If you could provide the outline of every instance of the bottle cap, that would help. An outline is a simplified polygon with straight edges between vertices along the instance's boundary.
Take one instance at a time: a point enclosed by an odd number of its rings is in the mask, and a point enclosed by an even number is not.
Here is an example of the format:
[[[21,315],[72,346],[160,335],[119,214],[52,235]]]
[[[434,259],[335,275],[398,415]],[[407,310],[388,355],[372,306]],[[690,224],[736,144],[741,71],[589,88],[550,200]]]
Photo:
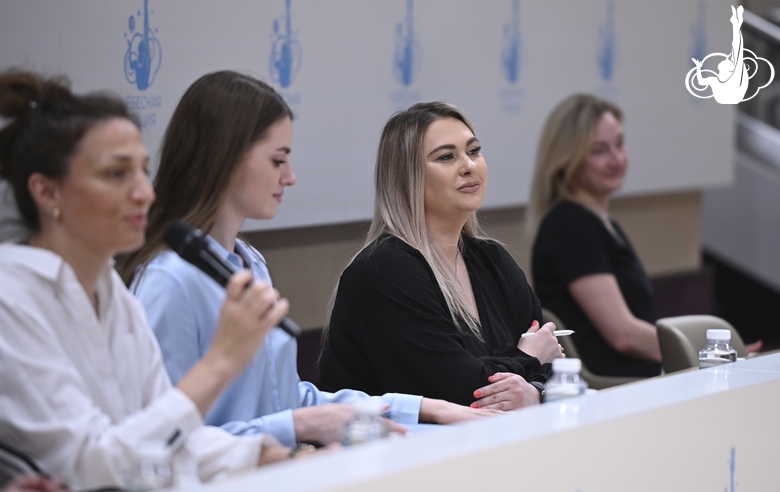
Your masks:
[[[572,358],[557,358],[552,361],[552,366],[553,372],[564,372],[569,373],[580,372],[581,368],[581,363],[580,359]]]
[[[708,329],[706,332],[706,338],[709,340],[730,341],[731,337],[731,331],[727,329]]]

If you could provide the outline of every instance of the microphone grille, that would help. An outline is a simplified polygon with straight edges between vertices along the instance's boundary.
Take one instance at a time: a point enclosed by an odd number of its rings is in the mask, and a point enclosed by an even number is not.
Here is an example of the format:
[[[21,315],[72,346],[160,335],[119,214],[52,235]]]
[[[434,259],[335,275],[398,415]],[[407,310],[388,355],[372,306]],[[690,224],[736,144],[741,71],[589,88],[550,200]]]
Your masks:
[[[187,244],[187,236],[198,229],[180,220],[176,220],[169,226],[164,235],[164,239],[170,248],[180,254],[181,250]]]

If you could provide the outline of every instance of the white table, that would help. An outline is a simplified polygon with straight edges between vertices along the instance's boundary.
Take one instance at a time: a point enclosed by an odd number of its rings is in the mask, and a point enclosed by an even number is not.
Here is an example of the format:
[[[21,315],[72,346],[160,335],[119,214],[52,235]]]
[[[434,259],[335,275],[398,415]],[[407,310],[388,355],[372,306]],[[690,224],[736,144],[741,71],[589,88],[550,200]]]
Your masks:
[[[306,490],[369,490],[373,491],[450,490],[519,490],[581,492],[602,491],[763,491],[780,489],[780,353],[730,364],[723,368],[692,371],[635,383],[568,400],[564,400],[458,426],[449,426],[407,437],[365,444],[305,461],[279,464],[205,488],[212,492]]]

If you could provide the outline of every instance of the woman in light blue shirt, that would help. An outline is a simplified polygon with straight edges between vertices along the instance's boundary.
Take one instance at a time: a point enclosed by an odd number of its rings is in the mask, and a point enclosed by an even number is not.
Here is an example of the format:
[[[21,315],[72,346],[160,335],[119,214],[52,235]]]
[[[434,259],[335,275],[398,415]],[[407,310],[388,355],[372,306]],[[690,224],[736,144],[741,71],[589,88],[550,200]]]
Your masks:
[[[285,189],[297,181],[288,159],[292,146],[292,113],[282,98],[267,84],[246,75],[225,71],[204,75],[186,91],[172,117],[165,136],[155,186],[158,199],[150,211],[146,245],[126,261],[122,268],[124,277],[147,310],[148,319],[160,343],[166,367],[174,383],[204,355],[210,345],[225,293],[222,287],[165,246],[162,237],[171,222],[179,218],[210,234],[213,245],[238,268],[250,268],[256,279],[272,282],[263,256],[237,236],[245,219],[270,219],[275,215]],[[335,393],[321,392],[310,382],[300,382],[296,368],[297,342],[280,329],[273,329],[249,367],[223,393],[206,416],[206,421],[236,434],[269,433],[288,446],[300,442],[328,443],[340,440],[343,427],[354,415],[352,405],[344,404],[369,397],[363,393],[346,389]],[[386,394],[381,397],[389,407],[389,418],[402,425],[421,422],[448,423],[491,414],[438,400],[403,394]]]

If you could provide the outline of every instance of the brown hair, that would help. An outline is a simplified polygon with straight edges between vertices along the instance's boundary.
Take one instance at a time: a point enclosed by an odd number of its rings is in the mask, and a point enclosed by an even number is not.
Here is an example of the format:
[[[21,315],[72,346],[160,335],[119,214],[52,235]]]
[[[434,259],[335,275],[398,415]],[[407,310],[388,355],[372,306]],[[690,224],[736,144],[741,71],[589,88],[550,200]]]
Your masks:
[[[61,76],[47,79],[37,74],[12,69],[0,74],[0,116],[11,120],[0,132],[0,178],[6,179],[12,187],[17,206],[26,226],[33,232],[39,231],[41,225],[38,207],[28,189],[28,180],[32,174],[39,173],[51,179],[62,180],[69,174],[70,160],[83,136],[95,125],[111,118],[126,118],[140,128],[138,121],[128,110],[123,101],[116,96],[103,93],[96,93],[80,96],[71,93],[68,78]]]
[[[267,129],[284,117],[293,118],[292,112],[284,100],[271,86],[250,76],[231,71],[219,71],[202,76],[187,89],[174,112],[164,136],[159,167],[155,179],[156,202],[151,206],[145,244],[141,249],[127,257],[120,268],[123,279],[129,284],[137,267],[145,264],[166,247],[162,237],[173,220],[183,220],[208,233],[214,225],[219,210],[225,200],[230,183],[241,160],[254,143],[266,137]]]

